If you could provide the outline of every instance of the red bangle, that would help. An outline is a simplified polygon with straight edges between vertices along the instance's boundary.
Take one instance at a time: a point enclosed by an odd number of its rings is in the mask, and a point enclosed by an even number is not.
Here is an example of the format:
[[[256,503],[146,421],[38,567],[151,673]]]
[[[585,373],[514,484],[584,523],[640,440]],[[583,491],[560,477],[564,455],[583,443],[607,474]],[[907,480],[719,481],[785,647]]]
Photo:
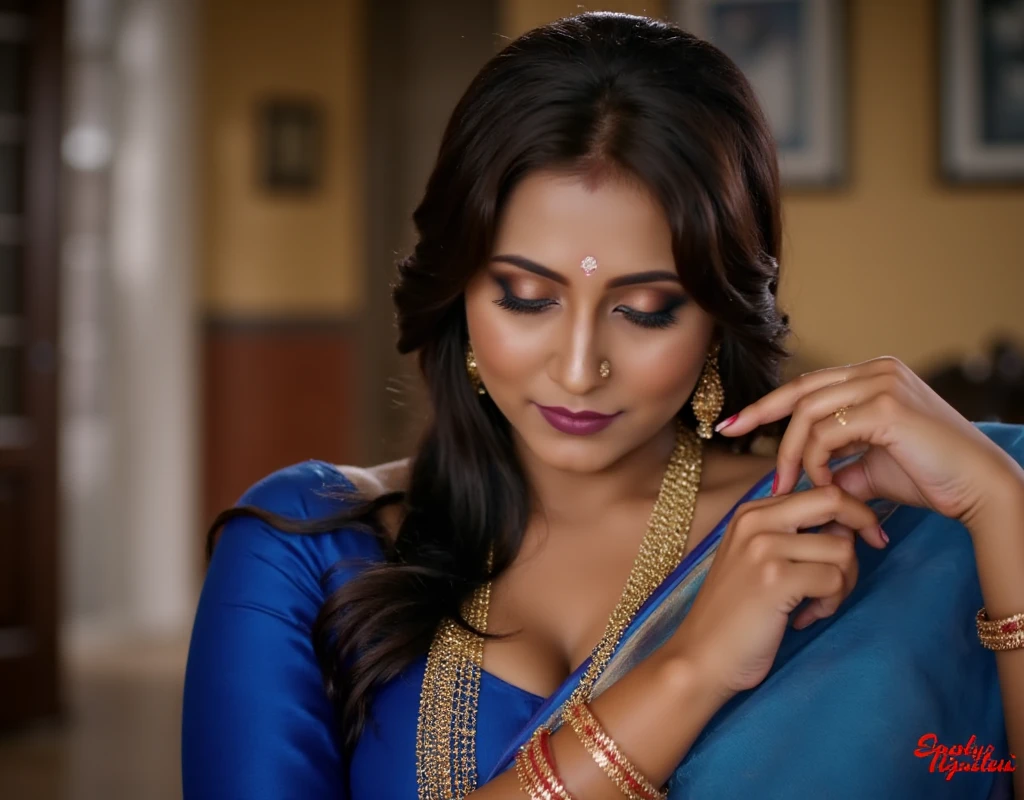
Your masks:
[[[570,705],[563,710],[563,720],[568,722],[592,757],[628,800],[666,800],[667,793],[659,790],[645,777],[619,749],[615,742],[603,729],[586,704],[582,702]]]
[[[521,789],[534,800],[575,800],[563,784],[557,772],[549,744],[550,730],[541,726],[517,754],[515,761]]]

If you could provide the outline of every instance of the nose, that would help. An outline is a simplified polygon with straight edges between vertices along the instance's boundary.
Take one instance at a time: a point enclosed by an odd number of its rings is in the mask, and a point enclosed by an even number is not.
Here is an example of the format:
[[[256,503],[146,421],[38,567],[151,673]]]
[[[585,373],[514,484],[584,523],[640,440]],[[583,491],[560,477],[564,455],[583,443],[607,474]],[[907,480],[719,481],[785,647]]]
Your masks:
[[[552,339],[554,346],[550,361],[549,377],[569,393],[582,396],[604,383],[599,373],[599,364],[603,356],[599,354],[599,337],[591,315],[581,313],[567,325],[565,331]]]

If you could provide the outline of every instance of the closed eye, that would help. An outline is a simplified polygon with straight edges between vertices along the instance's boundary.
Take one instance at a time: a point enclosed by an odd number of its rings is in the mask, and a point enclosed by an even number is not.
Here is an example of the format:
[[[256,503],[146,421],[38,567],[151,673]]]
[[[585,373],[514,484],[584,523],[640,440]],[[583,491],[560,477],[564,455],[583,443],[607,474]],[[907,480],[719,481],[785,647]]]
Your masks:
[[[646,328],[662,329],[673,325],[677,320],[676,309],[683,305],[685,300],[681,298],[676,298],[671,301],[663,308],[655,312],[641,312],[626,306],[618,306],[615,310],[621,310],[624,317],[638,326]]]
[[[497,281],[503,292],[502,297],[494,301],[499,306],[515,313],[537,313],[552,305],[557,305],[557,301],[548,298],[534,299],[522,298],[512,293],[508,283],[504,279],[498,278]]]
[[[620,311],[627,320],[639,327],[651,329],[661,329],[669,327],[677,321],[676,310],[686,302],[684,298],[674,298],[663,308],[655,312],[643,312],[624,305],[617,306],[615,311]],[[518,296],[513,293],[505,280],[498,278],[497,281],[503,292],[502,296],[493,302],[512,313],[531,314],[541,313],[550,306],[558,305],[558,301],[548,298],[527,299]]]

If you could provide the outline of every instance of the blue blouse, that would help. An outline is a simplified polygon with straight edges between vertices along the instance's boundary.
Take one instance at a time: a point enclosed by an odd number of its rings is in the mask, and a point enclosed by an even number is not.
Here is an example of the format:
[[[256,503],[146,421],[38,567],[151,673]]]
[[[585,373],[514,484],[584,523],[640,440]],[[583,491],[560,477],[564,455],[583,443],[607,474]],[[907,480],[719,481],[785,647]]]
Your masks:
[[[351,528],[310,536],[282,533],[253,517],[231,519],[222,530],[203,586],[193,630],[186,671],[182,733],[183,792],[186,800],[251,800],[297,798],[304,800],[383,800],[416,798],[415,752],[416,722],[425,655],[377,692],[347,775],[334,736],[334,712],[327,698],[311,642],[311,628],[324,601],[359,568],[353,564],[336,572],[322,586],[320,577],[343,558],[384,559],[379,544],[369,532]],[[355,488],[334,465],[312,459],[274,472],[248,489],[238,503],[252,505],[292,518],[319,518],[338,511],[345,501],[321,494],[332,487],[351,491]],[[488,774],[516,735],[545,700],[485,671],[481,681],[476,742],[478,774]]]

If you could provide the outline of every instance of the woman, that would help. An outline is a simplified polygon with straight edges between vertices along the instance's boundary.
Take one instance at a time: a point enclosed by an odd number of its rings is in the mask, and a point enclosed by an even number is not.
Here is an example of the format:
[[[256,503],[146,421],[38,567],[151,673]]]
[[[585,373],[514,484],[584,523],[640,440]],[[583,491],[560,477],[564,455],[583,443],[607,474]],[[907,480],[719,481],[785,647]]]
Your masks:
[[[413,458],[362,470],[307,460],[266,477],[225,513],[195,621],[184,699],[183,781],[187,798],[541,798],[690,797],[986,797],[1009,791],[1014,748],[1024,746],[1024,637],[1013,630],[1024,603],[1024,430],[965,421],[897,360],[888,357],[816,372],[779,386],[787,323],[776,302],[781,232],[777,165],[769,129],[746,80],[721,52],[669,25],[640,17],[594,13],[540,27],[512,43],[481,70],[454,111],[415,221],[420,236],[394,290],[402,353],[417,351],[434,416]],[[980,772],[958,774],[974,750],[945,752],[974,734],[970,747],[990,748]],[[775,457],[750,452],[756,434],[782,436]]]

